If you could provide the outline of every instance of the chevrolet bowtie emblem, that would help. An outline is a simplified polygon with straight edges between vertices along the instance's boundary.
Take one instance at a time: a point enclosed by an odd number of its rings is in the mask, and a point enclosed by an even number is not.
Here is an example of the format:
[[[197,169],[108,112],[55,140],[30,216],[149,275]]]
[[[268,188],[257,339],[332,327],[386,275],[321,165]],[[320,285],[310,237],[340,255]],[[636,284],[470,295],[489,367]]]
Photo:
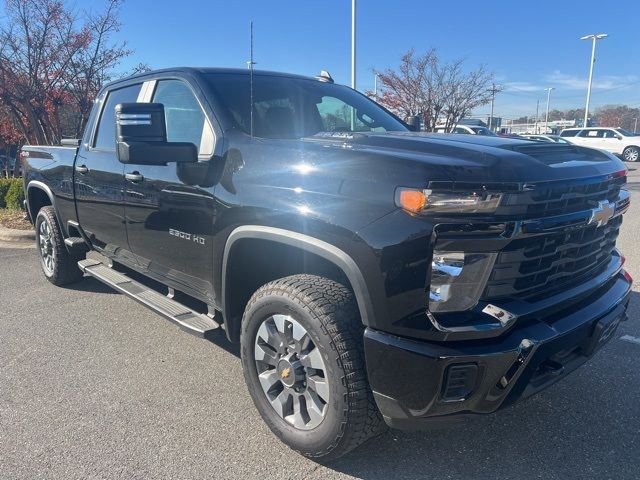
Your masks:
[[[281,378],[284,379],[288,378],[290,376],[291,370],[288,366],[287,368],[284,368],[281,372]]]
[[[590,225],[595,224],[599,227],[608,223],[610,219],[614,216],[615,212],[615,204],[611,202],[607,201],[600,201],[598,207],[592,210],[592,214],[590,219],[588,223]]]

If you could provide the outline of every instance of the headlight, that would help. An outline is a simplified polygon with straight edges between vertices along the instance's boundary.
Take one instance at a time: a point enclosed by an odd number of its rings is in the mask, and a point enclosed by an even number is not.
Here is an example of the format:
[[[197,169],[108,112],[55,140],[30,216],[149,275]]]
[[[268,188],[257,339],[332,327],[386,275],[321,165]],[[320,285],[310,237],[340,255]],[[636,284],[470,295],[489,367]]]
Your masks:
[[[405,188],[398,188],[396,192],[396,205],[404,209],[413,213],[425,213],[456,214],[463,213],[467,214],[478,213],[489,213],[494,212],[501,200],[503,194],[497,193],[490,193],[482,191],[478,192],[463,192],[459,193],[451,192],[435,192],[429,189],[424,190]]]
[[[493,267],[497,254],[490,253],[449,252],[436,250],[433,255],[430,284],[429,301],[429,310],[435,313],[439,312],[462,311],[467,310],[476,305]]]

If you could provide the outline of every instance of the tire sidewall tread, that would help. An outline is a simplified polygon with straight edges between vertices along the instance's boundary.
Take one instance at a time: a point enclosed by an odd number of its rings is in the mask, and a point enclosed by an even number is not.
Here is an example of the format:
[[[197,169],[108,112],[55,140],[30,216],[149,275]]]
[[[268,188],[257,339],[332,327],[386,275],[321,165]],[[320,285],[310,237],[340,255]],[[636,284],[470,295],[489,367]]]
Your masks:
[[[76,263],[84,257],[71,255],[68,251],[64,243],[64,238],[54,210],[53,206],[44,206],[38,213],[35,220],[36,244],[43,274],[52,283],[59,286],[68,284],[79,280],[84,275]],[[42,222],[47,222],[51,231],[52,241],[52,246],[55,252],[55,260],[52,274],[48,274],[43,265],[40,250],[39,251],[40,226]]]
[[[343,285],[328,279],[313,275],[303,274],[287,277],[268,283],[256,291],[247,304],[243,318],[241,336],[241,350],[245,379],[256,407],[271,430],[287,444],[306,456],[327,461],[342,455],[364,442],[369,438],[383,431],[381,417],[376,407],[367,381],[363,348],[363,326],[359,318],[352,292]],[[278,416],[269,403],[258,383],[254,355],[254,343],[257,330],[264,319],[275,313],[290,314],[305,328],[320,351],[327,366],[331,396],[330,409],[322,423],[313,430],[306,431],[295,429]]]

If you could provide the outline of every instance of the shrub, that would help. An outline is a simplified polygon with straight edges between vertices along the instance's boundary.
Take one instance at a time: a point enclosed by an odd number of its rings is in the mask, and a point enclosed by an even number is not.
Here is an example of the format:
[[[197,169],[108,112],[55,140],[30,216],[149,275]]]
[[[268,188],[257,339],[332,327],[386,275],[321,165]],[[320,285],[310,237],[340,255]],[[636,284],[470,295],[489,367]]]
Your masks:
[[[6,208],[17,210],[22,208],[23,202],[25,198],[24,190],[23,186],[22,179],[16,178],[18,179],[10,179],[10,185],[6,194],[4,198]]]
[[[5,197],[12,183],[12,179],[0,178],[0,208],[5,208],[6,206]]]

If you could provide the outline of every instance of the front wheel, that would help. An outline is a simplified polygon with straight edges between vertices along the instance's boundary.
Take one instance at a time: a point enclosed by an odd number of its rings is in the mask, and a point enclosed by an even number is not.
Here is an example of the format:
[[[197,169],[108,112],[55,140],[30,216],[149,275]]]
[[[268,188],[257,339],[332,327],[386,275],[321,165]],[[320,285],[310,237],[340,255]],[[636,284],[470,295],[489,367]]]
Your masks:
[[[339,457],[385,429],[368,385],[364,361],[362,327],[351,291],[341,284],[325,278],[306,274],[291,276],[268,283],[255,292],[247,305],[243,318],[241,337],[241,351],[245,379],[250,393],[259,412],[272,431],[287,445],[309,457],[326,460]]]
[[[635,162],[639,160],[640,158],[640,148],[635,146],[629,146],[624,149],[623,154],[623,159],[626,161],[631,162]]]

